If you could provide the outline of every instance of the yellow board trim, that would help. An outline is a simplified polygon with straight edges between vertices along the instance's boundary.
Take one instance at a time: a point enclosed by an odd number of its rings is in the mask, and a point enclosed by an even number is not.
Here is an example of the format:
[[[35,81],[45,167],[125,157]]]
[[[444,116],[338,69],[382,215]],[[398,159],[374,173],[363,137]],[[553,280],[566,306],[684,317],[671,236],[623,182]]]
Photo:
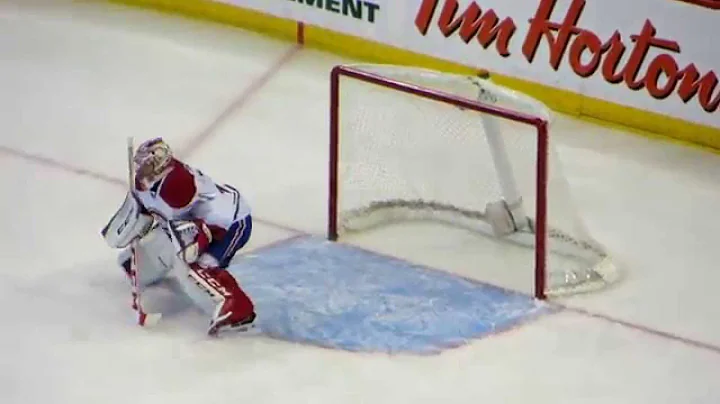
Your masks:
[[[407,66],[416,66],[444,72],[468,75],[488,74],[485,69],[471,67],[391,46],[321,28],[314,26],[305,26],[305,45],[338,54],[367,63],[377,63]]]
[[[576,94],[568,91],[492,72],[493,81],[499,84],[527,94],[540,100],[556,111],[585,119],[608,126],[621,128],[649,137],[659,137],[720,152],[720,128],[702,125],[671,117]],[[471,67],[390,46],[313,26],[304,26],[304,38],[306,46],[335,53],[364,62],[416,66],[447,72],[471,75],[488,73],[480,67]],[[225,24],[247,29],[286,40],[297,41],[298,22],[207,0],[106,0],[112,2],[147,8]]]
[[[297,34],[297,22],[273,16],[252,10],[240,8],[226,4],[205,0],[107,0],[110,2],[151,9],[159,11],[238,27],[262,33],[280,39],[295,41]]]

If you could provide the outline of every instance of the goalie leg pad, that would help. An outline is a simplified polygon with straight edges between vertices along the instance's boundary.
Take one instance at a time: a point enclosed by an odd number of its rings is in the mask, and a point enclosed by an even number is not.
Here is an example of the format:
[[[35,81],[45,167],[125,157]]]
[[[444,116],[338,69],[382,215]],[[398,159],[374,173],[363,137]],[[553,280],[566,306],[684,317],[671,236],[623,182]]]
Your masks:
[[[174,265],[173,248],[166,234],[159,226],[155,226],[150,232],[137,243],[137,265],[140,269],[138,272],[138,285],[141,287],[146,287],[156,283],[165,278]],[[130,276],[130,261],[132,254],[131,246],[121,251],[118,257],[118,263],[125,271],[128,276]]]
[[[230,329],[244,331],[251,327],[255,319],[254,305],[248,296],[240,287],[232,275],[225,270],[218,269],[209,273],[221,284],[226,285],[231,292],[231,296],[217,305],[213,314],[207,334],[214,335],[223,330]]]
[[[219,268],[211,269],[205,269],[193,264],[188,273],[188,278],[192,280],[198,289],[206,293],[215,304],[212,313],[212,317],[208,331],[209,334],[213,335],[226,328],[247,329],[255,319],[254,304],[248,296],[240,287],[232,275],[227,271]]]

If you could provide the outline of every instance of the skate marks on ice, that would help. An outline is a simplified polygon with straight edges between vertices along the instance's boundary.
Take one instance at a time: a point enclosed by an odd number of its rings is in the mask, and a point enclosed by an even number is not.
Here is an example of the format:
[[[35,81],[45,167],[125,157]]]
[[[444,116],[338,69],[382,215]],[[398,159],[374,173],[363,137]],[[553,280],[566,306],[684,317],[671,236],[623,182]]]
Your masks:
[[[230,269],[255,302],[258,315],[258,327],[263,333],[276,338],[326,347],[353,351],[428,354],[463,345],[471,340],[508,329],[555,310],[528,296],[487,285],[347,245],[313,237],[300,237],[262,250],[237,261]]]

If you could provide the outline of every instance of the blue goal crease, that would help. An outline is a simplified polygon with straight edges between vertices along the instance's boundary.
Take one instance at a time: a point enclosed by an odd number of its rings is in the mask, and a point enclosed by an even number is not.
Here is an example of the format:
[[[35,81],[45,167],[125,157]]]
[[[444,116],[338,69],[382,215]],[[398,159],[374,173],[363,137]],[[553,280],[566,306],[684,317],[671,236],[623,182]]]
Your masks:
[[[523,294],[510,291],[351,246],[313,237],[301,237],[248,254],[230,266],[230,270],[256,304],[260,329],[269,336],[292,341],[352,351],[429,354],[466,344],[470,340],[508,329],[554,311],[551,306]]]

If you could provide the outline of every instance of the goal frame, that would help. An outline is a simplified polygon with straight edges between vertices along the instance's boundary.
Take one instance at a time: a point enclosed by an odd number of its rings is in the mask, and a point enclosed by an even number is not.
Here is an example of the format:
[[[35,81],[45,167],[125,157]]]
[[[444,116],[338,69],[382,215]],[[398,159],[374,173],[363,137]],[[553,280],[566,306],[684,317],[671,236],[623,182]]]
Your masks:
[[[338,65],[331,70],[330,79],[330,106],[328,204],[327,238],[331,241],[338,241],[338,180],[340,134],[340,101],[341,81],[343,77],[390,89],[408,94],[480,113],[514,121],[534,128],[536,135],[536,185],[535,240],[534,297],[541,300],[546,299],[547,245],[548,234],[547,217],[549,141],[549,121],[536,116],[465,98],[445,92],[427,88],[362,70],[352,66]]]

